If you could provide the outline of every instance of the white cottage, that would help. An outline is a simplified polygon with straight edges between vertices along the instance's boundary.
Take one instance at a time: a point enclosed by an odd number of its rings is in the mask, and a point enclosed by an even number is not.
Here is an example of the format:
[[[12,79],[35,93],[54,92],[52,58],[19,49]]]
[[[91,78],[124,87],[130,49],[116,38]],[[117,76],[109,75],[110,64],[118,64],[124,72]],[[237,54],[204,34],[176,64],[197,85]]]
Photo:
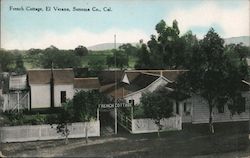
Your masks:
[[[39,69],[33,70],[35,69],[31,70],[28,70],[28,82],[30,89],[30,103],[31,109],[45,108],[54,107],[60,107],[62,103],[66,102],[67,99],[72,99],[74,94],[74,74],[73,69],[52,69],[54,70],[46,69]]]
[[[115,83],[102,84],[101,90],[105,93],[113,97],[117,97],[119,99],[124,99],[128,102],[133,103],[137,106],[140,102],[140,99],[143,93],[148,92],[152,92],[160,87],[164,87],[168,89],[170,97],[172,96],[174,105],[174,112],[182,117],[182,122],[187,123],[208,123],[209,119],[209,111],[208,106],[205,100],[199,96],[195,95],[190,96],[186,96],[185,94],[179,95],[176,102],[176,95],[173,86],[178,76],[187,70],[127,70],[123,72],[123,76],[118,74],[119,79],[116,86]],[[250,102],[250,96],[249,85],[242,93],[244,97],[243,102],[245,106],[245,111],[240,114],[231,115],[229,110],[226,105],[222,109],[213,108],[213,114],[214,122],[244,121],[249,120],[250,112],[249,114]],[[113,77],[115,72],[113,72]],[[247,86],[247,84],[244,85]]]

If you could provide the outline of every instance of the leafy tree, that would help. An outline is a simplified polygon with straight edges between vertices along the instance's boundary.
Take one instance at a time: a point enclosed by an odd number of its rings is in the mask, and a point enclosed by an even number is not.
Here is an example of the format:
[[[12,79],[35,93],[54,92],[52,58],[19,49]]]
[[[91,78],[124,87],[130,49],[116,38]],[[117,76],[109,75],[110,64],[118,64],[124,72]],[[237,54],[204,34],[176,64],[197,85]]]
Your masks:
[[[96,76],[98,72],[104,70],[106,66],[105,63],[105,58],[90,58],[89,62],[88,63],[89,68],[91,72],[90,73],[89,75],[94,76]]]
[[[130,56],[135,57],[138,50],[136,46],[135,48],[132,44],[128,43],[126,44],[121,44],[123,45],[119,46],[119,50],[123,52],[125,55],[126,53],[126,57],[127,59],[125,60],[129,61],[129,58]],[[128,66],[130,65],[125,65]]]
[[[172,26],[167,26],[167,25],[164,20],[162,20],[156,25],[155,29],[158,34],[156,35],[151,35],[151,39],[148,41],[147,45],[149,49],[149,51],[150,57],[149,62],[143,61],[142,56],[143,58],[142,54],[138,53],[138,63],[136,64],[138,68],[143,69],[150,67],[155,69],[176,68],[181,67],[183,66],[183,62],[185,59],[183,55],[184,46],[183,41],[179,36],[180,30],[179,32],[178,24],[176,20],[174,20]],[[141,51],[146,53],[145,48],[143,46]]]
[[[58,114],[58,123],[56,128],[57,132],[58,133],[60,133],[64,138],[65,136],[65,144],[68,144],[68,137],[70,133],[70,130],[68,129],[68,125],[73,121],[74,117],[73,104],[72,100],[68,100],[67,102],[62,105],[62,109],[61,113]]]
[[[150,55],[146,44],[142,43],[141,47],[138,51],[137,55],[138,59],[136,64],[135,67],[137,69],[149,69],[151,64],[150,63]]]
[[[162,125],[160,124],[160,120],[164,118],[168,118],[172,116],[173,109],[173,105],[171,101],[170,101],[168,97],[166,97],[167,93],[167,91],[163,88],[161,88],[152,93],[147,93],[142,95],[141,102],[144,112],[145,116],[151,118],[156,121],[155,122],[155,123],[158,127],[158,137],[160,137],[160,133],[159,133],[162,128]]]
[[[241,106],[239,103],[241,97],[240,88],[241,81],[247,74],[247,68],[245,63],[240,60],[239,56],[233,56],[237,54],[234,49],[228,52],[225,52],[224,45],[224,40],[211,28],[206,35],[203,40],[199,41],[198,51],[194,51],[191,60],[189,67],[191,69],[187,73],[178,83],[180,84],[184,83],[183,89],[187,89],[190,93],[194,93],[200,95],[207,101],[209,109],[209,129],[211,133],[214,133],[213,120],[212,112],[214,107],[219,108],[227,104],[229,109],[233,113],[238,112],[240,113]]]
[[[79,45],[79,46],[75,48],[74,53],[78,56],[84,56],[88,54],[88,49],[85,47],[81,45]]]
[[[75,55],[72,51],[68,50],[60,50],[57,48],[53,46],[49,46],[51,47],[45,49],[40,59],[40,63],[43,68],[50,68],[51,66],[51,62],[53,62],[54,69],[55,68],[72,68],[80,66],[81,61],[80,58]]]
[[[178,59],[180,59],[179,61],[183,63],[178,63],[178,65],[183,65],[181,66],[185,69],[189,69],[190,65],[192,65],[191,60],[191,59],[194,54],[194,52],[198,52],[199,51],[198,47],[199,49],[199,42],[196,36],[190,31],[186,32],[182,37],[181,35],[180,42],[182,43],[183,49],[183,53],[181,57]]]
[[[24,66],[23,59],[21,54],[18,54],[16,57],[16,59],[15,64],[16,62],[15,68],[15,72],[20,75],[23,74],[25,74],[26,70]]]
[[[94,119],[96,118],[97,110],[99,104],[107,102],[107,100],[104,95],[99,92],[100,91],[92,90],[94,91],[90,91],[84,92],[86,91],[81,91],[76,94],[75,95],[73,99],[73,106],[75,119],[79,121],[83,121],[86,122],[85,132],[86,134],[86,144],[88,141],[88,134],[87,136],[88,131],[87,122],[88,122],[92,119]]]
[[[0,72],[3,71],[8,72],[12,70],[12,67],[14,63],[14,59],[15,57],[12,53],[7,51],[3,49],[0,49]]]
[[[119,50],[114,50],[116,49],[112,50],[113,51],[113,55],[111,56],[107,56],[106,59],[106,64],[110,67],[112,66],[117,67],[121,69],[122,69],[126,66],[128,66],[128,58],[125,53],[126,52]]]

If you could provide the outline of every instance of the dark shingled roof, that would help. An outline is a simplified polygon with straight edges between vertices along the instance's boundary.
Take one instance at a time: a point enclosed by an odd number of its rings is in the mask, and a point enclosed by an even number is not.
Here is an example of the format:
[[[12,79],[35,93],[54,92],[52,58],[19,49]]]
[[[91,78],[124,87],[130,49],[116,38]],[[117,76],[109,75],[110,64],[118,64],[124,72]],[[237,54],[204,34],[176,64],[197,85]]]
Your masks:
[[[115,72],[116,74],[116,78],[117,82],[120,82],[121,78],[122,79],[124,71],[122,70],[116,70],[118,71],[112,70],[108,71],[107,69],[107,71],[103,71],[98,74],[98,77],[101,85],[112,84],[110,83],[115,83]]]
[[[97,78],[75,78],[74,81],[74,88],[85,89],[99,89],[100,87],[99,79]]]
[[[153,75],[152,75],[141,73],[129,84],[127,84],[122,82],[118,82],[117,88],[119,89],[119,88],[123,87],[126,91],[126,92],[130,93],[135,92],[144,88],[145,88],[157,79],[160,77]],[[109,93],[115,90],[115,85],[112,85],[112,86],[108,88],[104,91],[105,93]]]
[[[29,84],[48,84],[50,83],[51,75],[51,70],[49,69],[38,69],[36,70],[28,70],[28,80]],[[72,69],[53,69],[54,83],[57,84],[73,84],[74,78],[74,74]]]
[[[126,89],[132,92],[133,92],[137,91],[146,87],[156,80],[156,79],[160,78],[158,76],[150,75],[141,73],[141,74],[136,77],[131,83],[126,85],[125,88]]]

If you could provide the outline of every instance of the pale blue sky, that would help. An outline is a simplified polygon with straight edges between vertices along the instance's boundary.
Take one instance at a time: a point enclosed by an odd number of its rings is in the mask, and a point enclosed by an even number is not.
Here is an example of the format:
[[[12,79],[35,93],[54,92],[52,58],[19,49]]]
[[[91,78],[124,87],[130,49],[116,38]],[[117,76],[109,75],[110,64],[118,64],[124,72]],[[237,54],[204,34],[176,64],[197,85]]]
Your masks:
[[[68,49],[72,49],[80,45],[90,46],[95,44],[113,42],[113,35],[117,34],[117,42],[137,42],[141,39],[148,40],[151,34],[155,34],[154,27],[162,18],[166,21],[168,25],[171,25],[173,19],[177,19],[182,34],[190,30],[200,38],[204,36],[210,27],[214,27],[217,32],[223,37],[227,37],[249,35],[249,0],[220,0],[219,2],[214,0],[163,0],[129,0],[125,1],[119,0],[52,0],[1,0],[1,47],[7,49],[18,49],[41,48],[45,48],[52,44],[60,48]],[[72,11],[73,7],[84,8],[89,8],[96,7],[102,9],[105,7],[109,7],[113,10],[109,12],[96,12]],[[31,11],[27,11],[26,7],[44,8],[42,12]],[[66,8],[71,9],[71,12],[61,11],[53,11],[53,7]],[[23,7],[25,11],[16,11],[10,10],[10,7]],[[45,11],[46,6],[52,7],[52,11]]]

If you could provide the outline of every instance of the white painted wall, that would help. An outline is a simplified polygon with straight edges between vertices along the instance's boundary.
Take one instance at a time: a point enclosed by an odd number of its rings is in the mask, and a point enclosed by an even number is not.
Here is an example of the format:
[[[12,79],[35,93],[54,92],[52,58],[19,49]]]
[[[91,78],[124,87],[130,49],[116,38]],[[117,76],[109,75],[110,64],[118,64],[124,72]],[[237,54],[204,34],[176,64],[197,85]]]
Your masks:
[[[54,88],[54,95],[55,107],[60,107],[61,105],[61,91],[66,91],[66,98],[68,99],[72,99],[74,95],[74,91],[73,84],[66,84],[64,85],[55,85]]]
[[[50,85],[48,84],[32,84],[30,85],[31,91],[31,108],[49,108],[50,106]]]
[[[50,106],[50,85],[48,84],[32,84],[30,85],[31,91],[31,104],[32,108],[49,108]],[[61,91],[66,91],[66,98],[68,99],[72,99],[74,95],[74,93],[73,84],[66,84],[64,85],[55,85],[54,88],[54,97],[55,107],[57,107],[61,106]]]
[[[231,115],[231,113],[226,105],[225,105],[224,109],[224,113],[219,113],[217,107],[213,108],[213,114],[212,112],[213,118],[213,122],[222,122],[241,121],[245,121],[249,120],[250,116],[249,110],[250,106],[250,92],[246,92],[248,93],[243,93],[243,96],[246,97],[246,111],[239,114]],[[195,124],[200,123],[208,123],[209,121],[209,108],[207,103],[202,97],[195,95],[197,96],[194,96],[190,99],[192,103],[192,115],[190,121],[188,120],[184,120],[184,122],[191,122]]]

